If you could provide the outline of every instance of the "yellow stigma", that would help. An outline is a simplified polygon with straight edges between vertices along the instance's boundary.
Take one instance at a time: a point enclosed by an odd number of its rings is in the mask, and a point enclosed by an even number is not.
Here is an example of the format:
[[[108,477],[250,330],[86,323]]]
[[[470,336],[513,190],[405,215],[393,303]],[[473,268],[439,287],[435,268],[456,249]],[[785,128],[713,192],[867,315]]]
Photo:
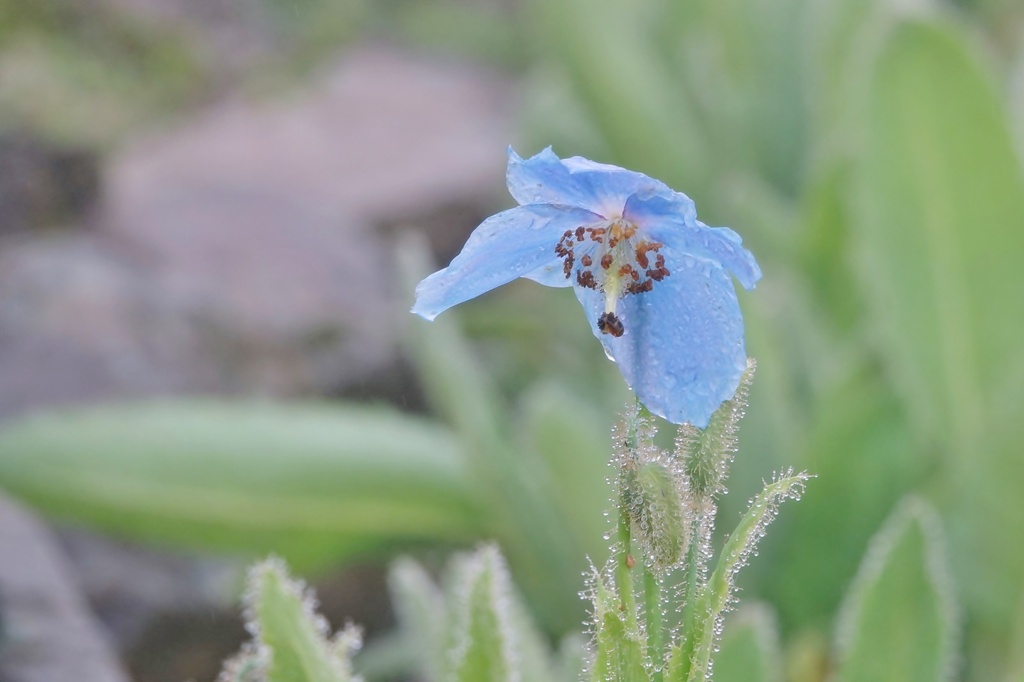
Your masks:
[[[618,301],[621,297],[622,291],[622,277],[614,262],[606,275],[603,285],[603,289],[605,296],[605,313],[613,313],[616,311]]]

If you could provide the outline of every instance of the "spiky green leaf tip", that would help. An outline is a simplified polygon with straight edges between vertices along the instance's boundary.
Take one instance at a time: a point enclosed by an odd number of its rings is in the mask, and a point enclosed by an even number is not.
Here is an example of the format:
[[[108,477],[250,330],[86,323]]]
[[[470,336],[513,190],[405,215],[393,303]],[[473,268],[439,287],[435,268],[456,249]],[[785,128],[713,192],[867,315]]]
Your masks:
[[[245,598],[246,626],[252,637],[238,655],[226,662],[217,682],[362,682],[352,673],[351,658],[362,642],[358,629],[348,626],[332,638],[326,620],[316,612],[316,599],[305,585],[289,577],[284,561],[272,557],[254,566],[249,573]]]

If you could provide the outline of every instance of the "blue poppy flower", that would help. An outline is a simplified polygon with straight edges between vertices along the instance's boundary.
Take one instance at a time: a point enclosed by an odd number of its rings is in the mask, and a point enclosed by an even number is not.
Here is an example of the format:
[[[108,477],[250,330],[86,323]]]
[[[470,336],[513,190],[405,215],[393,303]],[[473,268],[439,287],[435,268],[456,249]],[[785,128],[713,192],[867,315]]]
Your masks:
[[[559,159],[549,148],[524,161],[509,147],[506,185],[519,206],[496,214],[479,225],[450,265],[419,283],[412,312],[430,320],[447,309],[522,276],[551,287],[573,287],[594,332],[642,403],[652,412],[672,422],[705,427],[716,408],[734,394],[746,366],[742,317],[730,274],[749,290],[762,275],[753,255],[741,246],[741,238],[729,228],[711,228],[697,220],[694,203],[686,196],[645,175],[578,157]]]

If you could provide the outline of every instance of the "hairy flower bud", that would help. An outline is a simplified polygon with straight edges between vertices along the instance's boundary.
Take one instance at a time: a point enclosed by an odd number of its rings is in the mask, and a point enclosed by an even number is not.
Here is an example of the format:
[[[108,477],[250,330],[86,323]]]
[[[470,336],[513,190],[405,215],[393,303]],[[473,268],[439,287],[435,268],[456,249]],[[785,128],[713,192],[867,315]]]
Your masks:
[[[634,529],[636,539],[640,541],[645,561],[651,567],[657,570],[666,570],[681,561],[685,554],[689,539],[689,525],[687,521],[682,494],[677,479],[666,464],[658,462],[649,462],[640,466],[631,478],[632,488],[630,492],[628,509]]]

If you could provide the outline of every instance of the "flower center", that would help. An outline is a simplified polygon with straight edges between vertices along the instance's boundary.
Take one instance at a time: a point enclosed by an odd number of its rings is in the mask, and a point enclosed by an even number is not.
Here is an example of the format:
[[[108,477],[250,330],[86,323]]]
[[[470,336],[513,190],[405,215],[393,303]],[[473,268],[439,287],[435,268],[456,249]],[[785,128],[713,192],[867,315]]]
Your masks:
[[[638,237],[638,226],[619,218],[565,231],[555,248],[556,254],[563,259],[563,269],[567,280],[575,270],[577,286],[603,291],[605,298],[605,311],[598,320],[599,331],[618,337],[625,333],[622,321],[615,315],[619,299],[627,295],[638,295],[652,290],[655,283],[670,275],[663,255],[658,252],[664,245]]]

